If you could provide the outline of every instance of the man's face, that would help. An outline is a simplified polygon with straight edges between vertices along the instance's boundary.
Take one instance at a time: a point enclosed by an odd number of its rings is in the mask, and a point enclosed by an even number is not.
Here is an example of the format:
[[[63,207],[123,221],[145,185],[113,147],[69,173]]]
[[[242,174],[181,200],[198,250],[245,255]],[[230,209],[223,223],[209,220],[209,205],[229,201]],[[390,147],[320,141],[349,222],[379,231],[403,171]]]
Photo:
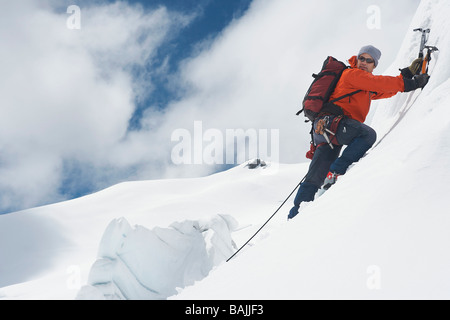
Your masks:
[[[372,57],[368,54],[367,53],[363,53],[358,57],[357,68],[368,72],[371,73],[372,73],[375,67],[375,64]],[[362,58],[365,59],[369,59],[373,62],[369,63],[367,61],[363,61],[359,60]]]

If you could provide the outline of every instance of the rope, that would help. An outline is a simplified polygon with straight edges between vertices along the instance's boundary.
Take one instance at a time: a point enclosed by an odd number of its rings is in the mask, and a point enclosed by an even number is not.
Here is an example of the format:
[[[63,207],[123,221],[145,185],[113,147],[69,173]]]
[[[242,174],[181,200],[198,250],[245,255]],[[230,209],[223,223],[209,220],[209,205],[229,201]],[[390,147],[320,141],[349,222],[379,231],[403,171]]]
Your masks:
[[[268,223],[278,212],[284,205],[301,184],[303,183],[306,178],[306,174],[305,176],[300,182],[292,191],[289,195],[278,208],[270,217],[249,239],[249,240],[242,245],[231,257],[226,260],[226,262],[228,262],[240,252],[256,235],[265,227]]]

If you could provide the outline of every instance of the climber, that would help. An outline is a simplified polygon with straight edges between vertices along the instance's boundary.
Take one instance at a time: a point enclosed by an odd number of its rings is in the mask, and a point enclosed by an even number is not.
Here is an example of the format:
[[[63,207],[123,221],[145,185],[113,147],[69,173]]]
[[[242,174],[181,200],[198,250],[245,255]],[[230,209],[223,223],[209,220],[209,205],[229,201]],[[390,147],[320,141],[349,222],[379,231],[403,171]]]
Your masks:
[[[372,45],[368,45],[361,48],[357,56],[349,58],[350,67],[343,72],[329,101],[353,92],[357,90],[362,90],[344,99],[334,102],[339,112],[335,114],[328,112],[321,113],[314,123],[313,137],[316,148],[307,174],[296,195],[293,206],[288,215],[288,219],[292,219],[298,214],[301,203],[313,201],[316,193],[321,186],[326,190],[337,181],[338,176],[345,174],[351,164],[360,160],[376,141],[376,131],[364,123],[369,112],[371,100],[389,98],[400,92],[409,92],[425,86],[430,78],[427,74],[419,74],[422,68],[423,58],[415,59],[410,66],[400,70],[401,74],[395,77],[391,76],[373,75],[373,71],[377,66],[382,53]],[[333,130],[329,130],[335,119],[340,121],[332,134],[323,134]],[[331,144],[327,138],[334,135],[337,144]],[[343,145],[347,146],[341,156],[340,153]]]

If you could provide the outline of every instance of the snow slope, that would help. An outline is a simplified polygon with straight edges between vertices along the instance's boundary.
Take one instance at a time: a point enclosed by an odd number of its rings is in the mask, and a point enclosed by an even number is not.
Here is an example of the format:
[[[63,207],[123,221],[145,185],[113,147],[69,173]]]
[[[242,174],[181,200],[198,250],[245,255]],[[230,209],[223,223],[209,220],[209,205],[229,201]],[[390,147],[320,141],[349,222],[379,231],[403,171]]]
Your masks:
[[[396,60],[385,74],[394,75],[417,56],[420,34],[411,32],[415,27],[430,27],[431,33],[428,44],[437,46],[440,50],[430,65],[431,80],[423,92],[400,94],[393,98],[373,104],[372,124],[378,133],[379,144],[320,198],[301,209],[301,214],[287,223],[286,217],[292,201],[288,203],[247,247],[228,263],[223,261],[256,231],[276,209],[304,175],[308,164],[274,165],[250,170],[243,165],[205,178],[122,183],[98,193],[71,201],[0,216],[0,298],[7,299],[279,299],[450,299],[450,232],[450,217],[446,196],[446,187],[450,177],[450,144],[447,135],[450,129],[450,70],[447,65],[450,52],[450,22],[446,19],[450,13],[450,3],[445,0],[424,0],[420,5]]]
[[[450,58],[449,19],[450,5],[449,1],[422,1],[409,29],[420,27],[431,28],[428,44],[437,46],[440,50],[430,65],[431,80],[423,92],[400,94],[394,98],[373,104],[373,125],[383,141],[343,177],[330,191],[303,210],[300,216],[253,248],[244,252],[233,261],[216,269],[209,277],[175,297],[181,299],[225,298],[242,299],[330,299],[450,299],[450,232],[450,212],[448,205],[446,187],[450,177],[450,144],[448,136],[450,129],[450,68],[446,65]],[[420,34],[409,31],[396,60],[386,74],[396,74],[399,67],[403,67],[417,56]]]
[[[110,298],[148,299],[153,298],[161,299],[176,293],[175,287],[182,287],[206,276],[210,269],[230,256],[234,249],[230,235],[232,230],[238,229],[233,235],[233,240],[239,242],[263,222],[268,208],[272,209],[297,183],[299,177],[306,169],[305,164],[269,166],[252,170],[242,165],[225,172],[202,178],[178,180],[166,180],[122,183],[98,193],[71,201],[0,216],[0,297],[7,299],[75,299],[97,298],[101,295]],[[80,291],[81,285],[92,284]],[[239,227],[233,217],[239,217]],[[125,289],[123,283],[133,283]]]

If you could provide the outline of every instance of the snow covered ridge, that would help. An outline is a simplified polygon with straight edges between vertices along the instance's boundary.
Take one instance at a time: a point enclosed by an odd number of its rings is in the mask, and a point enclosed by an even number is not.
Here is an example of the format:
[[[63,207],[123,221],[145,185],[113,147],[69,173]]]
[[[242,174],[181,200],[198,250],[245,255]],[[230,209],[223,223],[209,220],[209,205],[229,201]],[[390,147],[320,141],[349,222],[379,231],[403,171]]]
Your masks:
[[[88,285],[83,287],[77,295],[77,299],[152,299],[164,299],[177,293],[176,288],[182,288],[206,277],[212,268],[227,259],[234,251],[235,245],[231,237],[231,232],[237,228],[237,221],[229,215],[217,215],[207,220],[201,221],[193,221],[175,222],[168,228],[155,228],[150,230],[142,226],[131,227],[125,218],[116,219],[111,222],[107,228],[100,243],[99,257],[92,266],[89,276]]]

